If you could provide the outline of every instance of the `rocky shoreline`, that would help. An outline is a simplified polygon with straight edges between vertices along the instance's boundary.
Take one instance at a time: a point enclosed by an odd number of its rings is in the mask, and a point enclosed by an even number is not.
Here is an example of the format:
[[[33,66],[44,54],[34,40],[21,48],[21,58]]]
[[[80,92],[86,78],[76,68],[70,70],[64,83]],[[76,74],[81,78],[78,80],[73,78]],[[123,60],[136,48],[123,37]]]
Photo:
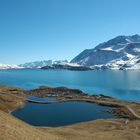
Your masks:
[[[96,70],[89,67],[83,66],[78,66],[66,65],[68,64],[64,65],[58,64],[54,64],[51,66],[45,66],[40,69],[59,69],[66,70],[64,69],[68,70],[81,71],[94,70]]]
[[[140,108],[140,103],[131,102],[120,100],[118,100],[114,98],[100,94],[98,95],[90,95],[81,91],[82,90],[76,89],[72,89],[64,87],[51,87],[43,86],[39,88],[32,90],[26,90],[15,88],[10,89],[9,86],[5,91],[3,87],[3,92],[7,94],[0,94],[0,109],[4,110],[6,112],[10,112],[22,106],[27,102],[37,103],[42,104],[49,104],[65,102],[74,101],[86,102],[95,103],[99,105],[113,107],[112,109],[108,111],[108,113],[112,113],[119,117],[120,118],[127,118],[133,120],[140,119],[139,115],[137,114],[140,114],[140,111],[137,109]],[[53,97],[56,98],[56,101],[48,102],[44,102],[31,100],[25,97],[26,94],[36,96],[43,98],[49,97]],[[133,111],[132,107],[135,109]],[[135,108],[134,108],[133,106],[135,106]]]
[[[23,89],[18,88],[14,87],[4,86],[6,85],[0,85],[0,110],[2,110],[2,111],[10,113],[11,111],[16,110],[16,109],[21,107],[22,106],[26,103],[26,98],[23,92]]]
[[[41,87],[37,89],[27,91],[22,89],[5,86],[0,86],[0,112],[1,116],[0,121],[0,139],[6,140],[14,137],[14,140],[22,139],[26,139],[30,140],[32,139],[45,140],[48,135],[50,140],[62,139],[69,140],[85,139],[89,140],[94,138],[100,140],[102,140],[101,135],[106,139],[111,140],[123,140],[132,139],[138,140],[140,137],[140,117],[139,119],[140,111],[140,103],[124,101],[113,98],[108,96],[100,95],[89,95],[79,90],[75,89],[71,89],[63,87]],[[28,101],[25,95],[26,94],[32,95],[44,98],[45,97],[55,97],[58,102],[79,101],[95,103],[101,105],[116,107],[110,110],[107,110],[108,113],[112,113],[117,115],[119,119],[104,119],[87,122],[77,124],[69,126],[53,128],[49,127],[35,127],[27,124],[10,115],[10,111],[14,110],[24,105]],[[27,135],[30,130],[31,135]],[[23,131],[25,135],[21,135]]]
[[[140,104],[134,102],[130,102],[126,101],[118,100],[114,98],[100,94],[101,95],[94,95],[96,94],[90,95],[86,93],[85,93],[78,89],[72,89],[64,87],[47,87],[43,86],[37,89],[26,91],[23,92],[26,94],[28,94],[41,97],[43,98],[46,97],[54,97],[58,100],[54,102],[52,102],[52,104],[57,102],[61,103],[60,102],[77,101],[87,102],[94,103],[95,103],[99,105],[113,107],[115,107],[115,110],[114,108],[111,110],[107,112],[111,113],[116,114],[118,117],[132,119],[130,120],[136,119],[140,119],[134,112],[130,109],[132,105],[135,106],[139,106],[140,108]],[[44,104],[46,102],[42,102]],[[42,103],[40,102],[38,102],[38,103]],[[36,101],[35,103],[37,103]]]

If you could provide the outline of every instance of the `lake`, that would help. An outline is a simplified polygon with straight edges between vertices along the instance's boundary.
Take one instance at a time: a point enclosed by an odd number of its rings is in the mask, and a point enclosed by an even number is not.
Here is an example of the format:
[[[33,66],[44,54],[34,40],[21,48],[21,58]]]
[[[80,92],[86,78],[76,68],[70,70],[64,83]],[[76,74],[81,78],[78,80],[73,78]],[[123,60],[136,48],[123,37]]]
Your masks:
[[[59,126],[68,125],[81,122],[94,120],[99,119],[113,118],[116,117],[112,114],[107,113],[104,111],[112,108],[98,105],[92,103],[82,102],[62,102],[64,103],[46,104],[42,104],[26,103],[24,107],[13,112],[12,113],[14,116],[32,125],[39,126]]]
[[[107,70],[83,71],[78,71],[58,70],[51,70],[31,69],[24,69],[20,70],[0,70],[0,84],[4,84],[18,87],[26,89],[32,89],[37,88],[40,86],[45,86],[43,85],[52,86],[65,86],[71,88],[77,88],[82,90],[87,93],[92,94],[102,94],[114,97],[121,99],[128,100],[136,101],[140,101],[140,71],[132,71],[134,70],[128,71]]]
[[[49,97],[43,97],[43,98],[38,96],[28,95],[30,94],[25,94],[25,96],[29,99],[36,101],[46,102],[50,102],[57,101],[56,98],[51,97],[47,98]]]

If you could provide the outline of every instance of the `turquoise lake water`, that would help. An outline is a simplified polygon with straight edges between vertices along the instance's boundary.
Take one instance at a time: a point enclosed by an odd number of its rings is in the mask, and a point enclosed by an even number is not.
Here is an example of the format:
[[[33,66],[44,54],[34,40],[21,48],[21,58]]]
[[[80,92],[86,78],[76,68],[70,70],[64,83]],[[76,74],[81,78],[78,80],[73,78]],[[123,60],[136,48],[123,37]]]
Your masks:
[[[23,70],[0,70],[0,84],[4,84],[19,87],[26,89],[33,89],[43,85],[52,86],[65,86],[71,88],[77,88],[82,90],[90,94],[103,94],[107,95],[121,99],[129,100],[140,101],[140,71],[114,71],[110,70],[94,71],[78,71],[58,70],[51,70],[31,69],[25,69]]]

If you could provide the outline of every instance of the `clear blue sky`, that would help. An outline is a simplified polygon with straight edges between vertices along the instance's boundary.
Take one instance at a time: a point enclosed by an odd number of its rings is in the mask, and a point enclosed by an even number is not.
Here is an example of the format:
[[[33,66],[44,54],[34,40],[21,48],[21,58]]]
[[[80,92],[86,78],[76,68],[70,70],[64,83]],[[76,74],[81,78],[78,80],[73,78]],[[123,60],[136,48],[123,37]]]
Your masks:
[[[140,34],[140,0],[0,0],[0,63],[4,63],[15,64],[23,63],[28,61],[54,59],[52,60],[61,59],[66,59],[70,60],[74,57],[79,53],[85,49],[94,47],[98,44],[119,35],[125,35]]]

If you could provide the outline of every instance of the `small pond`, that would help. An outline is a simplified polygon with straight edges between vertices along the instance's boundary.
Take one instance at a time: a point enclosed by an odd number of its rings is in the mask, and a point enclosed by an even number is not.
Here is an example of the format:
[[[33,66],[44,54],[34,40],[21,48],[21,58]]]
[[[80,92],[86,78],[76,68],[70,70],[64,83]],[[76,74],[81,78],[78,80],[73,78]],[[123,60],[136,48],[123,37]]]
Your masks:
[[[111,118],[115,118],[116,117],[112,114],[107,113],[104,111],[112,108],[110,107],[102,106],[92,103],[82,102],[70,101],[72,102],[68,102],[49,104],[44,104],[26,103],[24,107],[12,112],[12,115],[32,125],[39,126],[58,126],[69,125],[81,122],[94,120],[99,119]]]

